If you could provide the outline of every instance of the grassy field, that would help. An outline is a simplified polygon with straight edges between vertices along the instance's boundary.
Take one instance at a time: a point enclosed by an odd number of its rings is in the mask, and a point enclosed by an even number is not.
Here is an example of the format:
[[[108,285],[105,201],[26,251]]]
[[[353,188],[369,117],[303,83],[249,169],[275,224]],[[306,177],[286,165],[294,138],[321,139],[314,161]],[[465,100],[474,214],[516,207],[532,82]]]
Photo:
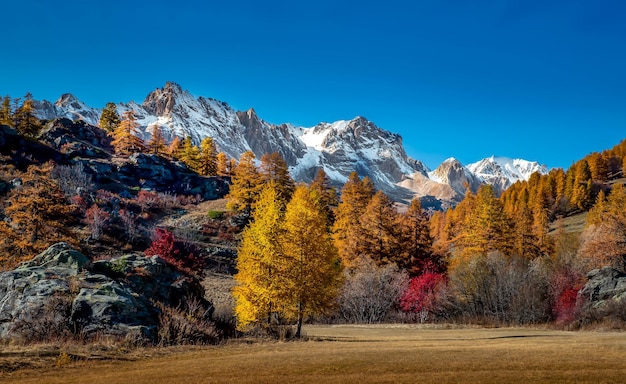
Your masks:
[[[310,326],[305,329],[310,341],[294,342],[257,342],[235,341],[223,346],[162,351],[151,357],[138,355],[127,360],[79,361],[60,367],[26,369],[0,374],[0,383],[151,383],[360,383],[512,383],[516,382],[575,383],[623,383],[626,379],[626,333],[608,332],[568,332],[542,329],[514,328],[488,329],[452,329],[429,327],[391,325],[387,326]]]

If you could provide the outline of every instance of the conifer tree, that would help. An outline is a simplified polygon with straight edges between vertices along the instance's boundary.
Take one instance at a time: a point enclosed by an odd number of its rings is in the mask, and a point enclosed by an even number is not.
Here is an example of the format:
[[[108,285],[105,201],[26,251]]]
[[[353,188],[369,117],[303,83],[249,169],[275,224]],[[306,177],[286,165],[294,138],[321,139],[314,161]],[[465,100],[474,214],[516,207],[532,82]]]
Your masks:
[[[396,264],[401,268],[406,270],[411,275],[415,276],[424,271],[425,268],[440,268],[438,264],[438,260],[434,260],[433,253],[433,239],[431,236],[428,214],[421,206],[419,198],[414,198],[405,213],[400,216],[399,226],[400,232],[400,240],[398,249],[399,255],[396,259]]]
[[[27,93],[24,98],[24,101],[19,109],[18,108],[15,114],[15,127],[17,131],[21,134],[25,136],[34,137],[38,133],[41,128],[41,123],[36,117],[34,113],[34,102],[30,93]]]
[[[103,109],[99,121],[99,127],[109,132],[113,133],[117,128],[121,122],[120,116],[117,112],[117,108],[115,104],[111,102],[108,102]]]
[[[264,183],[270,183],[272,182],[277,186],[278,190],[279,199],[286,205],[290,199],[295,187],[295,184],[289,172],[288,166],[282,157],[277,151],[271,154],[265,153],[260,160],[259,172]]]
[[[333,239],[345,266],[352,267],[357,264],[359,257],[356,247],[360,228],[360,219],[366,208],[374,193],[373,185],[367,176],[362,181],[356,172],[352,172],[349,177],[348,181],[343,186],[341,194],[341,201],[336,210],[335,221],[333,227]]]
[[[334,223],[334,216],[333,207],[337,207],[339,203],[339,199],[336,190],[331,186],[330,181],[324,170],[321,167],[316,174],[311,184],[311,189],[317,191],[320,196],[320,200],[321,208],[325,214],[327,223],[328,230],[330,231]]]
[[[208,176],[213,176],[217,175],[217,150],[214,141],[211,137],[206,137],[201,143],[199,158],[198,163],[198,171],[201,175]]]
[[[254,163],[255,156],[253,152],[247,151],[241,155],[240,161],[234,171],[229,193],[227,197],[229,200],[227,206],[232,209],[248,212],[251,212],[260,191],[263,187],[261,177]]]
[[[220,176],[232,176],[232,173],[234,168],[231,168],[231,164],[230,160],[227,155],[223,152],[219,152],[216,157],[216,161],[217,175]]]
[[[165,140],[163,136],[162,132],[158,124],[154,124],[152,127],[152,135],[150,140],[147,145],[149,153],[157,155],[163,155],[166,151]]]
[[[122,120],[113,133],[114,138],[111,144],[112,144],[118,154],[127,155],[138,152],[141,152],[144,148],[144,141],[139,137],[140,133],[138,124],[136,122],[133,112],[129,110],[124,113]]]
[[[399,255],[399,247],[398,238],[400,234],[398,230],[398,215],[392,201],[381,191],[377,191],[369,202],[360,218],[360,227],[355,234],[356,235],[355,250],[357,254],[370,259],[380,266],[396,262]]]
[[[237,327],[241,330],[247,329],[250,325],[257,324],[267,327],[271,325],[273,316],[282,309],[285,279],[279,277],[279,271],[283,269],[282,260],[282,252],[280,248],[282,232],[281,224],[283,216],[275,187],[271,184],[265,186],[259,196],[251,224],[242,232],[242,239],[237,251],[237,273],[234,277],[237,284],[233,289],[233,295],[236,301],[235,314],[237,321]]]
[[[3,99],[2,104],[0,108],[0,124],[6,125],[8,126],[12,126],[13,124],[11,105],[11,99],[9,95],[6,95]]]
[[[461,250],[461,254],[466,256],[479,255],[484,255],[491,251],[500,251],[508,255],[513,248],[512,223],[505,211],[501,201],[496,197],[492,186],[488,185],[484,185],[479,188],[476,197],[476,204],[471,214],[466,217],[459,234]]]
[[[167,149],[167,153],[172,157],[176,159],[179,159],[183,149],[183,144],[181,139],[177,136],[175,136],[170,144]]]
[[[284,254],[284,264],[279,268],[283,271],[282,281],[286,290],[282,296],[286,298],[285,307],[285,314],[288,319],[293,319],[297,321],[296,337],[300,337],[303,320],[305,316],[326,315],[336,302],[341,282],[341,262],[336,249],[326,228],[326,216],[321,207],[319,192],[302,185],[297,187],[291,200],[286,207],[281,243]]]
[[[47,165],[40,169],[31,166],[23,177],[21,186],[12,190],[8,199],[8,204],[4,211],[6,219],[0,221],[0,267],[10,267],[41,252],[53,244],[62,241],[76,243],[69,229],[74,221],[76,207],[68,204],[63,193],[58,186],[48,175],[52,167]]]
[[[190,136],[187,136],[182,142],[182,149],[179,154],[178,158],[190,169],[196,171],[198,170],[199,163],[200,149],[194,145],[192,140]]]
[[[591,173],[588,162],[584,159],[577,164],[574,176],[574,180],[572,192],[571,203],[576,207],[582,210],[586,210],[591,207],[592,201],[592,180]]]

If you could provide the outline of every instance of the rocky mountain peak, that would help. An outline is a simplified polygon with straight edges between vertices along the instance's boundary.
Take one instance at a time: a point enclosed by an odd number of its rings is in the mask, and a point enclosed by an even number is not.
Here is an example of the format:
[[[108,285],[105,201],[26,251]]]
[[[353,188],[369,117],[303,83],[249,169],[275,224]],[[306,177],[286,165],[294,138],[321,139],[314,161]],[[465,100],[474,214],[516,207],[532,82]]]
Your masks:
[[[481,184],[480,180],[467,168],[459,161],[454,158],[449,158],[443,162],[433,171],[428,175],[431,179],[437,182],[450,185],[455,191],[462,194],[468,185],[472,191],[476,191]]]
[[[159,116],[167,115],[171,113],[181,96],[188,94],[178,84],[171,82],[167,82],[163,88],[158,88],[150,93],[145,99],[142,105],[149,113]]]
[[[69,93],[65,93],[60,96],[58,100],[53,104],[58,107],[65,108],[80,109],[84,106],[82,104],[73,94]]]

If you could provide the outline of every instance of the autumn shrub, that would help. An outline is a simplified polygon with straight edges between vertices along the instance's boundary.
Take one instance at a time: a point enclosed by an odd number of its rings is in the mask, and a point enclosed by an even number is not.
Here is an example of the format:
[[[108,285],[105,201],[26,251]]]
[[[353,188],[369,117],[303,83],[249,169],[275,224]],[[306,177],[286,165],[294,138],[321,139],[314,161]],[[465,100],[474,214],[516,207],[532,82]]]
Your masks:
[[[176,239],[173,233],[163,228],[156,228],[153,240],[150,246],[145,252],[146,256],[152,256],[157,255],[177,270],[187,273],[198,274],[202,273],[204,266],[204,262],[199,256],[199,250],[190,243],[181,241]]]
[[[550,297],[552,317],[558,324],[568,324],[575,320],[578,316],[577,297],[579,290],[583,287],[584,275],[580,272],[572,268],[564,267],[552,272],[550,278],[549,293]]]
[[[446,291],[446,282],[445,275],[441,273],[437,273],[428,271],[410,280],[408,287],[403,293],[400,299],[400,308],[405,312],[417,315],[419,322],[425,322],[429,318],[442,314]]]
[[[354,268],[345,272],[345,282],[338,300],[338,309],[337,314],[338,320],[350,323],[378,323],[387,320],[397,306],[402,295],[407,289],[409,279],[407,273],[399,269],[393,264],[378,267],[371,261],[362,261]]]
[[[506,256],[498,252],[492,252],[487,255],[478,255],[458,263],[449,271],[448,298],[449,305],[448,310],[452,316],[459,320],[485,322],[491,324],[531,324],[545,321],[549,318],[547,286],[547,282],[542,269],[535,263],[523,258],[514,256]]]
[[[220,337],[214,323],[209,318],[207,309],[199,299],[195,298],[187,298],[182,304],[175,308],[159,304],[158,306],[161,312],[159,319],[158,342],[160,346],[199,344],[214,344],[219,341]]]
[[[9,334],[13,338],[20,340],[25,343],[42,342],[49,342],[67,340],[76,337],[76,330],[73,326],[70,317],[73,299],[71,295],[58,293],[51,296],[44,306],[37,308],[33,308],[21,312],[19,316],[14,322]]]
[[[90,208],[86,210],[85,215],[85,221],[89,228],[91,233],[90,238],[94,240],[98,240],[102,236],[104,229],[108,222],[110,218],[110,214],[103,209],[99,207],[94,203]]]
[[[128,242],[132,243],[136,240],[139,235],[139,229],[137,223],[136,217],[130,210],[126,209],[120,209],[118,213],[118,217],[122,225],[125,237]]]
[[[50,174],[51,179],[56,180],[61,189],[67,197],[78,195],[85,195],[92,191],[94,187],[91,175],[86,172],[84,165],[80,162],[73,165],[58,165],[53,168]]]

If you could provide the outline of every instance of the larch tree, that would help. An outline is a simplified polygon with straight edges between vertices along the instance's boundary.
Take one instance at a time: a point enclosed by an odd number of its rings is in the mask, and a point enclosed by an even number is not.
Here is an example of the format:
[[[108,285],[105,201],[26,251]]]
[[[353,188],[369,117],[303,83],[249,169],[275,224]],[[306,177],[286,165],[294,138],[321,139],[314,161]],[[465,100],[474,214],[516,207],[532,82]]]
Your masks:
[[[311,189],[317,191],[320,196],[319,200],[321,208],[325,214],[327,223],[327,227],[330,231],[335,220],[333,208],[338,206],[339,202],[336,189],[330,185],[330,180],[323,169],[319,169],[311,184]]]
[[[232,176],[233,171],[235,167],[233,167],[231,161],[228,157],[224,152],[219,152],[216,156],[216,171],[218,176]]]
[[[399,219],[397,211],[389,197],[383,191],[377,191],[369,202],[360,218],[360,227],[356,232],[355,250],[358,255],[371,259],[379,266],[397,262],[397,257],[400,256],[398,239],[400,235],[398,223]]]
[[[283,269],[281,244],[283,212],[274,185],[265,185],[259,196],[253,216],[253,221],[244,229],[237,254],[237,273],[234,277],[237,284],[233,289],[233,295],[235,299],[235,313],[238,329],[244,330],[256,324],[266,327],[270,327],[275,316],[282,308],[285,298],[284,279],[280,278],[279,272]]]
[[[183,144],[181,139],[177,136],[175,136],[172,141],[169,145],[167,149],[167,152],[172,158],[179,159],[183,148]]]
[[[278,152],[275,152],[271,154],[266,153],[260,158],[259,172],[264,183],[273,183],[277,186],[279,198],[285,205],[288,203],[295,188],[295,183],[290,174],[287,164]]]
[[[0,124],[10,126],[14,125],[13,124],[11,105],[11,99],[9,95],[6,95],[3,99],[2,104],[0,107]]]
[[[64,194],[56,183],[48,176],[52,166],[44,166],[42,170],[31,166],[23,177],[21,186],[11,191],[4,212],[6,219],[0,221],[0,254],[9,256],[0,259],[0,264],[5,267],[10,267],[41,252],[56,242],[62,241],[77,244],[69,229],[74,222],[76,207],[68,204]]]
[[[359,262],[359,256],[356,250],[356,244],[360,229],[360,219],[373,195],[374,195],[374,188],[368,176],[361,180],[356,172],[352,172],[348,180],[343,186],[341,194],[341,200],[335,212],[335,221],[333,225],[333,239],[345,266],[349,268],[354,266]]]
[[[115,131],[121,122],[120,116],[117,112],[117,108],[115,104],[111,102],[108,102],[103,109],[99,121],[99,127],[111,133]]]
[[[208,176],[217,176],[217,151],[216,146],[214,140],[210,137],[206,137],[201,143],[199,156],[198,163],[198,171],[201,175]]]
[[[297,187],[291,200],[287,205],[285,215],[281,240],[283,256],[280,268],[285,291],[281,297],[285,297],[285,318],[297,321],[296,335],[299,339],[301,333],[302,324],[305,317],[327,314],[335,305],[342,279],[342,272],[341,261],[326,226],[326,214],[321,208],[319,192],[302,185]]]
[[[435,272],[440,268],[439,261],[434,259],[433,244],[433,239],[431,236],[429,218],[428,214],[421,206],[419,198],[414,198],[409,206],[407,211],[400,216],[399,224],[400,244],[396,261],[399,267],[405,269],[410,275],[414,276],[419,274],[430,268]]]
[[[27,93],[24,98],[24,101],[20,107],[15,111],[15,127],[16,131],[25,136],[34,137],[39,131],[42,128],[41,123],[35,115],[34,106],[34,102],[31,94]]]
[[[263,186],[261,177],[254,162],[255,156],[253,152],[247,151],[241,155],[240,160],[237,166],[234,170],[229,194],[226,196],[229,200],[227,204],[229,208],[250,213],[254,207],[254,204]]]
[[[149,153],[157,155],[163,155],[166,151],[165,139],[164,138],[161,129],[158,124],[153,124],[151,131],[152,135],[147,145]]]
[[[187,136],[182,142],[182,148],[178,156],[179,160],[183,162],[189,169],[196,171],[198,170],[199,163],[200,149],[194,145],[191,137]]]
[[[619,184],[614,186],[605,201],[598,201],[589,213],[587,226],[581,235],[581,243],[579,254],[588,260],[591,268],[598,268],[605,265],[610,265],[619,270],[626,273],[626,189],[624,185]],[[598,199],[604,199],[603,192]]]
[[[116,152],[123,155],[128,155],[133,153],[140,152],[144,149],[144,141],[138,136],[140,135],[139,126],[136,121],[133,112],[129,110],[124,113],[120,123],[113,133],[114,138],[111,144],[112,144]]]
[[[479,255],[484,255],[491,251],[500,251],[505,254],[509,254],[513,247],[513,224],[504,209],[502,202],[496,197],[492,186],[488,185],[482,185],[476,194],[475,207],[466,218],[459,233],[461,254],[466,256]]]

